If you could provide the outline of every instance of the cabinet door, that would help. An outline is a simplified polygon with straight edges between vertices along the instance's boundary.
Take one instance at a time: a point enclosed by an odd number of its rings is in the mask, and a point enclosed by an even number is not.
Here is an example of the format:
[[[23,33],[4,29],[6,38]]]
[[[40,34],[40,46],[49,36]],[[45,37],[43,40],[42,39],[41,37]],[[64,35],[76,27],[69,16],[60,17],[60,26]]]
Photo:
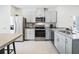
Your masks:
[[[35,38],[35,29],[31,29],[30,33],[31,32],[30,36],[31,34],[30,38],[34,40]]]
[[[59,51],[61,54],[65,54],[65,36],[60,34],[59,37],[60,37],[59,40]]]
[[[59,37],[57,32],[55,32],[54,39],[54,44],[58,51],[59,51]]]
[[[27,22],[35,22],[35,17],[33,16],[29,16],[31,17],[27,17]]]
[[[45,12],[46,20],[46,22],[56,22],[56,11],[49,10]]]
[[[34,40],[35,38],[35,30],[33,29],[26,29],[25,38],[25,39],[30,40]]]
[[[57,47],[58,52],[62,54],[65,53],[65,36],[57,32],[55,32],[55,38],[54,42],[56,49]]]
[[[57,49],[57,36],[55,31],[54,40],[54,44]]]
[[[27,29],[25,29],[25,41],[27,38]]]
[[[46,29],[46,39],[51,39],[51,33],[50,29]]]
[[[72,54],[72,38],[68,37],[66,37],[66,54]]]
[[[54,32],[55,31],[51,30],[51,40],[53,43],[54,39]]]
[[[34,16],[31,22],[35,22],[35,18]]]
[[[42,8],[38,8],[36,13],[38,14],[35,16],[40,17],[44,17],[44,9]]]
[[[32,38],[30,37],[31,35],[30,29],[26,29],[26,38],[27,40]]]
[[[35,16],[31,16],[30,18],[30,22],[35,22]]]

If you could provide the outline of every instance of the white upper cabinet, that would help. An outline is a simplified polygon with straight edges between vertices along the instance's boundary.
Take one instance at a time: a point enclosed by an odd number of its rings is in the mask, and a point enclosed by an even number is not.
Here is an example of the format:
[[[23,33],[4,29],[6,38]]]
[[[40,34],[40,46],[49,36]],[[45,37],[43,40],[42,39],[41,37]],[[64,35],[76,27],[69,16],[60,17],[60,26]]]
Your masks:
[[[44,17],[44,15],[46,19],[44,20],[47,22],[56,22],[56,10],[55,10],[51,8],[44,8],[40,7],[42,8],[38,7],[39,8],[32,8],[25,10],[27,9],[23,10],[23,16],[24,14],[27,19],[27,22],[35,22],[35,17]]]
[[[24,10],[23,11],[23,15],[27,18],[27,22],[35,22],[36,13],[36,9],[34,8],[28,8]]]
[[[36,10],[34,10],[30,12],[30,16],[29,19],[30,17],[30,22],[35,22],[36,12]]]
[[[36,13],[36,17],[44,17],[45,15],[46,21],[47,22],[56,22],[56,11],[52,9],[48,8],[37,8]]]
[[[49,10],[45,11],[46,22],[56,22],[56,11],[55,11],[48,9]]]
[[[35,17],[44,17],[45,15],[45,22],[56,22],[56,18],[57,14],[56,16],[57,13],[55,9],[51,8],[37,7],[39,8],[28,8],[23,10],[23,15],[27,18],[27,22],[35,22]]]
[[[44,17],[44,8],[37,8],[36,11],[36,17]]]
[[[27,17],[27,22],[35,22],[35,17]]]

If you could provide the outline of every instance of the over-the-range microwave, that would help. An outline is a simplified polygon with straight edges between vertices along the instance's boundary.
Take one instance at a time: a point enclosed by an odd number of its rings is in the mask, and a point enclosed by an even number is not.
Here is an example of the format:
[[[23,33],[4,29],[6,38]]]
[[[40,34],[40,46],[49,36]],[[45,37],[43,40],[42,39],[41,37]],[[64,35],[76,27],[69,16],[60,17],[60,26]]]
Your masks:
[[[36,22],[45,22],[45,17],[36,17]]]

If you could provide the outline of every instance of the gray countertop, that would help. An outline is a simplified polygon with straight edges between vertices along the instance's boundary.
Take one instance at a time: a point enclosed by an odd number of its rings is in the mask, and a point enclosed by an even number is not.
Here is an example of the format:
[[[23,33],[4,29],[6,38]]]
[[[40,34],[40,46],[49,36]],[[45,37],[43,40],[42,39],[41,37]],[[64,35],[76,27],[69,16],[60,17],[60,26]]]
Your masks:
[[[69,37],[73,39],[79,39],[79,33],[74,33],[76,34],[70,33],[69,34],[70,31],[64,29],[66,28],[53,28],[47,27],[43,30],[49,30],[47,29],[52,30],[61,34],[67,36],[65,37]],[[25,29],[35,29],[35,27],[29,28],[26,27]],[[37,30],[38,30],[38,29],[37,28]],[[67,33],[67,31],[68,31],[68,32]]]
[[[71,33],[67,33],[62,31],[64,30],[60,29],[54,28],[52,29],[50,29],[61,34],[61,35],[65,35],[64,36],[72,38],[73,40],[78,39],[79,39],[79,33],[73,33],[75,34]]]
[[[61,35],[65,35],[64,36],[72,38],[72,34],[69,34],[65,32],[63,32],[63,29],[59,29],[53,28],[55,29],[50,29],[61,34]]]

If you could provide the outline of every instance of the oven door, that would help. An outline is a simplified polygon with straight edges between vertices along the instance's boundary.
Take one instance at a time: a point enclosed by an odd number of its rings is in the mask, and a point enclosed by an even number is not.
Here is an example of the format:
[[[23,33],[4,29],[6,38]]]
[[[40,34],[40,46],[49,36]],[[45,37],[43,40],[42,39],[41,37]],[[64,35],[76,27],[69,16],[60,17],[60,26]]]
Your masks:
[[[45,34],[45,30],[44,30],[38,29],[40,30],[35,30],[35,37],[45,37],[46,35]]]

